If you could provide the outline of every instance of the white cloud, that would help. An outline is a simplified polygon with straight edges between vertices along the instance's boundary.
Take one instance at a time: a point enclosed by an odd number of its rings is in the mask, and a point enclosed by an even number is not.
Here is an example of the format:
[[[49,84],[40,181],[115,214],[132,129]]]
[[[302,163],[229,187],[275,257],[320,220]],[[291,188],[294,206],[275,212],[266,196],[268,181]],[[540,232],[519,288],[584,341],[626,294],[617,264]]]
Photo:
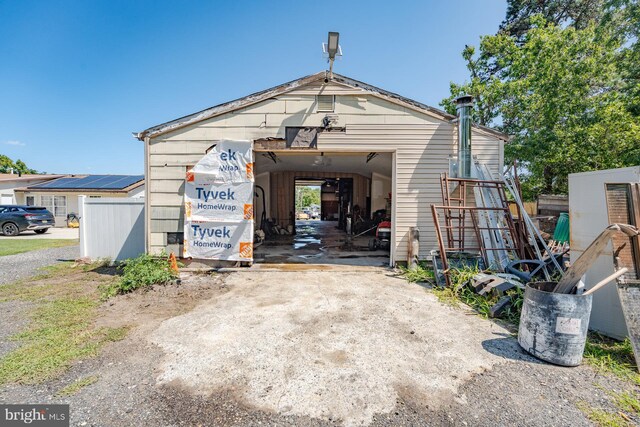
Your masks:
[[[23,142],[16,140],[9,140],[4,143],[5,145],[20,146],[24,146],[27,145]]]

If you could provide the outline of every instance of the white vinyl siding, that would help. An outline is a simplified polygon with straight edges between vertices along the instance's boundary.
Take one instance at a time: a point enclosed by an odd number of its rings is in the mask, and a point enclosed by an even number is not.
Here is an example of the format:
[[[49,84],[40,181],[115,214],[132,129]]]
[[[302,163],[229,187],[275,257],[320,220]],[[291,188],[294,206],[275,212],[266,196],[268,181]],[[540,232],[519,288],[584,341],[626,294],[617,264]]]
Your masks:
[[[396,104],[357,89],[333,83],[325,85],[319,83],[305,86],[268,100],[151,139],[148,147],[149,249],[155,253],[167,248],[166,232],[182,231],[182,210],[185,167],[197,163],[214,141],[224,139],[244,139],[251,140],[271,137],[284,138],[286,126],[319,126],[326,114],[315,110],[318,95],[335,95],[334,113],[338,116],[338,126],[345,127],[346,132],[326,132],[318,134],[318,151],[330,152],[395,152],[395,176],[392,183],[394,222],[396,236],[395,261],[405,261],[409,226],[420,227],[420,258],[426,258],[437,245],[430,208],[430,204],[441,204],[439,174],[448,170],[448,155],[456,153],[455,125],[412,108]],[[502,142],[494,136],[474,128],[472,146],[473,154],[496,172],[502,163]],[[177,253],[178,247],[169,249]]]

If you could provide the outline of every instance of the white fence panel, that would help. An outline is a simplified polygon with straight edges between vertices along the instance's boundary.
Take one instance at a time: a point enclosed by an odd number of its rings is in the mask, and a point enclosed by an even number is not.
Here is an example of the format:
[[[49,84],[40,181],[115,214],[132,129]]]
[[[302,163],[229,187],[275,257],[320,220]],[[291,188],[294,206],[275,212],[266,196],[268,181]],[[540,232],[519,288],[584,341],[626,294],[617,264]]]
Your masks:
[[[138,198],[89,198],[85,196],[79,196],[80,233],[80,248],[81,256],[94,259],[103,258],[109,258],[113,260],[121,260],[137,256],[145,252],[144,237],[144,199]]]

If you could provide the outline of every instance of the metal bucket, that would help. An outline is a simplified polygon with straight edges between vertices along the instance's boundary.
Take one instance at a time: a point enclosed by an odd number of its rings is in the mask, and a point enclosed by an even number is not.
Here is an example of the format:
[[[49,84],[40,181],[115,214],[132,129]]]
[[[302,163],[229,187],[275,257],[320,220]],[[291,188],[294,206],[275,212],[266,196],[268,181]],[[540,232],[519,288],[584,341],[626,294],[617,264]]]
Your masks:
[[[565,366],[578,366],[582,360],[587,334],[592,302],[592,295],[578,295],[555,293],[551,292],[556,285],[556,282],[533,282],[526,285],[518,335],[518,341],[522,348],[532,355],[542,360],[555,364]]]

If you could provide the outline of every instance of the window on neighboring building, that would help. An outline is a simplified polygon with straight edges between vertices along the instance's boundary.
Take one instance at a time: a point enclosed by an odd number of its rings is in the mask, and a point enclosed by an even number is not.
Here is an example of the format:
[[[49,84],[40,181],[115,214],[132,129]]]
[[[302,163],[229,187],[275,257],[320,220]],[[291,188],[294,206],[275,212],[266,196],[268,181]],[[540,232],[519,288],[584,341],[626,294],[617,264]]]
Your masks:
[[[66,217],[67,211],[66,196],[41,195],[41,205],[54,214],[54,216],[62,217]]]
[[[66,196],[54,196],[54,207],[55,211],[53,212],[55,216],[66,217],[67,213]]]
[[[43,195],[41,196],[40,197],[40,204],[48,210],[53,213],[54,212],[53,197],[54,196],[48,195]]]
[[[317,112],[334,112],[335,96],[333,95],[317,95]]]
[[[29,206],[35,206],[35,196],[26,196],[26,205]]]

